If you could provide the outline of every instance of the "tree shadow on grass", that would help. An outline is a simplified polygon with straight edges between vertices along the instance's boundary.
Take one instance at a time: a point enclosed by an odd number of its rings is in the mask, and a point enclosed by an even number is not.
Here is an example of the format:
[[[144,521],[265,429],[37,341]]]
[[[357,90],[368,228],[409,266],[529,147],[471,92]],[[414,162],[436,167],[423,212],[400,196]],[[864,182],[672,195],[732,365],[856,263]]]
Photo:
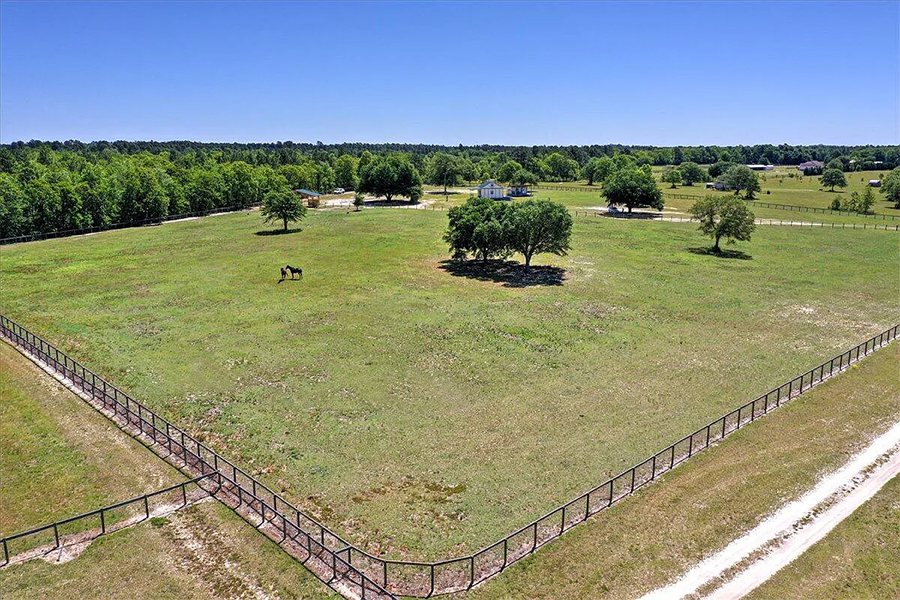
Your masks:
[[[501,283],[506,287],[561,286],[565,279],[565,269],[553,266],[531,266],[527,273],[523,264],[517,262],[505,260],[491,260],[486,262],[479,260],[445,260],[440,263],[440,268],[454,276]]]
[[[298,232],[302,231],[302,228],[290,228],[287,230],[282,229],[270,230],[261,230],[254,233],[258,236],[263,236],[284,235]]]
[[[752,256],[744,252],[737,250],[730,250],[728,249],[716,251],[713,247],[696,247],[694,248],[688,248],[688,251],[694,254],[712,256],[717,258],[747,260],[753,260]]]

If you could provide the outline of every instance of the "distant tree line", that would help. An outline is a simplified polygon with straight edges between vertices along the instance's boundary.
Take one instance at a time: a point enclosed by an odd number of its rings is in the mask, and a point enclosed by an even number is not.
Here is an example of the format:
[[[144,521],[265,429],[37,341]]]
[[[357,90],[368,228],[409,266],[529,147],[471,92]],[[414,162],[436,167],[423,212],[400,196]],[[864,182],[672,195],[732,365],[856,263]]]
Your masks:
[[[516,184],[586,179],[589,184],[602,184],[618,173],[617,184],[608,191],[624,206],[660,206],[647,181],[650,165],[673,165],[677,168],[665,175],[667,182],[689,185],[722,176],[731,166],[747,163],[795,164],[814,159],[847,166],[872,165],[889,168],[900,164],[900,146],[707,146],[662,148],[614,145],[570,146],[445,146],[418,144],[297,144],[290,142],[250,144],[241,143],[157,142],[51,142],[31,141],[0,145],[0,237],[104,225],[229,206],[245,206],[261,203],[266,194],[301,188],[327,193],[337,187],[391,199],[402,197],[415,201],[421,196],[424,182],[444,188],[489,179]],[[698,165],[712,164],[707,171]]]

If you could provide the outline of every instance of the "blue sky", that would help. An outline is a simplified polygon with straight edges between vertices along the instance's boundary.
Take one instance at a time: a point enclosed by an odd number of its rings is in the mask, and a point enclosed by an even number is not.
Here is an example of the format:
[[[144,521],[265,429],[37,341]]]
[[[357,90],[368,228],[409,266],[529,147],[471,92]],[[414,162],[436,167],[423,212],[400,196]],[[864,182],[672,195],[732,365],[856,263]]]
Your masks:
[[[900,2],[494,3],[338,3],[3,2],[0,6],[0,141],[36,139],[110,139],[231,141],[416,142],[452,144],[576,144],[609,143],[668,145],[782,143],[900,144]]]

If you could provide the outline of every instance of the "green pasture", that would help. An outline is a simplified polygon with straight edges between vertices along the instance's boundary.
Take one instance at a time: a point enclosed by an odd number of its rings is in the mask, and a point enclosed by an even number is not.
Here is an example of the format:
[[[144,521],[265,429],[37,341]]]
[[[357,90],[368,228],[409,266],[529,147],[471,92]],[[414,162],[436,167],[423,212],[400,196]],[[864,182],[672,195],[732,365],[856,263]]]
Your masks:
[[[10,346],[0,342],[0,537],[42,525],[175,484],[185,478],[100,414],[39,369]]]
[[[747,597],[751,600],[762,600],[791,596],[806,600],[829,600],[833,598],[900,598],[900,580],[897,576],[898,558],[897,554],[900,549],[900,478],[896,477],[890,481],[869,501],[858,509],[823,539]]]
[[[635,598],[676,580],[697,563],[728,545],[785,503],[800,496],[826,474],[842,466],[849,457],[900,419],[900,347],[895,343],[763,419],[742,430],[643,489],[525,559],[462,598],[485,600],[514,598],[591,600]],[[898,482],[897,478],[825,538],[747,597],[756,600],[789,598],[818,599],[847,598],[896,598],[900,589],[897,574],[898,514]]]
[[[626,222],[578,216],[568,257],[540,256],[533,274],[524,280],[519,269],[450,264],[441,236],[448,216],[440,211],[367,210],[359,212],[312,211],[299,232],[271,236],[256,212],[5,247],[0,272],[3,312],[48,338],[254,473],[352,540],[390,556],[437,558],[478,548],[641,459],[733,407],[900,321],[897,233],[762,227],[728,259],[702,254],[710,243],[689,224]],[[278,284],[280,265],[302,266],[305,278]]]
[[[95,540],[77,558],[61,564],[51,564],[39,559],[9,566],[0,573],[0,596],[7,600],[40,598],[44,600],[132,600],[136,599],[157,600],[215,600],[241,598],[277,598],[283,600],[319,600],[340,598],[277,546],[220,503],[209,502],[180,511],[166,518],[158,518]]]

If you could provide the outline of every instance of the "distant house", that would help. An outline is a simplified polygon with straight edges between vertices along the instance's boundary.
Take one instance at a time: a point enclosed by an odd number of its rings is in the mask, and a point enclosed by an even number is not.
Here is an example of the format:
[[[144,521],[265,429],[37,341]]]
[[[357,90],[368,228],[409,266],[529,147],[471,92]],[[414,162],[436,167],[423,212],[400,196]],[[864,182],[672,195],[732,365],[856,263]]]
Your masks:
[[[881,180],[869,180],[868,182],[868,186],[873,187],[881,187]]]
[[[820,170],[824,169],[825,164],[820,161],[807,161],[796,166],[799,171],[814,170]]]
[[[529,196],[530,194],[529,190],[527,185],[518,185],[512,184],[508,189],[508,195],[514,197],[520,197]]]
[[[498,184],[492,180],[488,180],[477,187],[479,197],[484,198],[500,199],[506,197],[506,188],[503,186]]]
[[[774,165],[768,165],[757,164],[753,165],[747,165],[751,170],[758,171],[769,171],[774,169]]]

